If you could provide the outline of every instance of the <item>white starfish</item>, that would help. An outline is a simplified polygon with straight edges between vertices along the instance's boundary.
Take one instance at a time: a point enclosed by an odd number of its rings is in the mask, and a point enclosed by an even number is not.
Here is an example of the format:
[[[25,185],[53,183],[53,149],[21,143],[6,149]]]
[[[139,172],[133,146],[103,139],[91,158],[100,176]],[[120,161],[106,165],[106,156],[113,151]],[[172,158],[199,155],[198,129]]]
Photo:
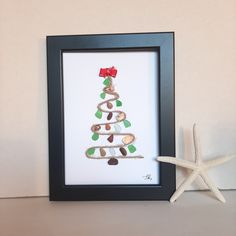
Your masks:
[[[174,202],[186,189],[197,177],[198,175],[201,176],[204,181],[209,188],[214,194],[221,202],[225,202],[225,199],[219,190],[214,183],[210,178],[207,173],[207,170],[211,168],[222,164],[230,160],[235,157],[236,157],[236,155],[232,155],[220,157],[216,158],[212,160],[204,161],[201,159],[203,158],[200,151],[200,145],[199,138],[196,131],[196,124],[194,124],[193,127],[193,137],[195,153],[195,162],[193,162],[181,159],[177,159],[172,157],[166,156],[159,156],[157,159],[158,161],[163,162],[169,163],[192,170],[192,172],[183,182],[175,192],[170,199],[170,202]]]

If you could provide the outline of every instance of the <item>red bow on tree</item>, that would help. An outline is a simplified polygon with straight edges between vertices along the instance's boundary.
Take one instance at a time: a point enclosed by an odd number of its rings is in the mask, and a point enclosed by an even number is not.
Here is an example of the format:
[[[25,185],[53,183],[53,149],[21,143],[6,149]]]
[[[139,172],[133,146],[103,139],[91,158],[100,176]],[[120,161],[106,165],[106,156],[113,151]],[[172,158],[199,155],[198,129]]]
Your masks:
[[[104,77],[104,78],[108,76],[115,77],[116,77],[117,72],[117,68],[116,70],[114,66],[110,68],[101,68],[100,71],[99,75],[100,77]]]

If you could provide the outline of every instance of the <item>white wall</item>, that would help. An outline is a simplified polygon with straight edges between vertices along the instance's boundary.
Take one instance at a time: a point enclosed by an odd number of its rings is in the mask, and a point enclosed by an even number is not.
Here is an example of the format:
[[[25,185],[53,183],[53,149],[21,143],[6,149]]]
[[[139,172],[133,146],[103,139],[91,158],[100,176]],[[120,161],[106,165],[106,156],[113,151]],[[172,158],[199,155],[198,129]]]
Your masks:
[[[236,28],[236,0],[148,0],[103,0],[97,1],[93,0],[0,0],[0,197],[27,196],[35,196],[48,195],[48,150],[47,123],[46,46],[45,35],[70,34],[114,33],[122,32],[175,31],[176,75],[176,139],[177,157],[192,158],[193,154],[191,134],[191,127],[194,122],[199,123],[203,146],[203,152],[207,158],[227,153],[236,153]],[[211,171],[210,175],[221,188],[236,188],[236,159]],[[177,180],[181,179],[184,172],[178,169]]]

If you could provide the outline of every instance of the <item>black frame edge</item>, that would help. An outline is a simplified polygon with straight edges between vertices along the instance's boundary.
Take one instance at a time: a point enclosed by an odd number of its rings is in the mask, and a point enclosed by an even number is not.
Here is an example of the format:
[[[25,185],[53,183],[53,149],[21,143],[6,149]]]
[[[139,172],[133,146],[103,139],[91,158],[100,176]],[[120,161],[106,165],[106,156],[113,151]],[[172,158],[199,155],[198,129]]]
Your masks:
[[[174,98],[175,94],[174,79],[174,32],[168,32],[154,33],[149,33],[116,34],[90,35],[47,36],[47,57],[48,93],[48,107],[49,129],[49,166],[50,174],[49,172],[50,190],[50,200],[54,201],[75,200],[169,200],[169,199],[175,190],[176,179],[175,174],[175,166],[164,163],[160,163],[161,176],[162,186],[155,186],[155,190],[159,193],[158,197],[154,192],[153,186],[132,185],[122,186],[119,185],[115,186],[81,186],[79,190],[73,187],[64,186],[64,177],[61,171],[63,167],[63,163],[51,157],[59,156],[62,160],[62,152],[64,153],[63,147],[59,152],[54,149],[56,145],[61,144],[63,146],[64,139],[60,136],[60,140],[54,141],[56,127],[63,127],[63,119],[62,115],[57,121],[57,124],[53,124],[52,117],[56,118],[53,114],[58,108],[61,112],[62,107],[61,104],[54,108],[56,98],[55,94],[59,95],[61,100],[63,97],[61,80],[59,84],[55,84],[55,78],[62,77],[57,73],[61,70],[58,58],[58,54],[54,55],[55,52],[63,49],[61,44],[64,38],[70,41],[70,39],[74,37],[97,37],[101,36],[105,37],[110,36],[114,37],[117,36],[122,36],[135,37],[139,35],[145,36],[146,35],[154,35],[161,34],[169,37],[164,38],[159,46],[162,48],[167,47],[171,43],[172,65],[172,78],[170,82],[171,84],[171,100],[169,97],[169,112],[172,114],[170,119],[167,123],[171,125],[172,129],[170,133],[170,141],[171,149],[165,146],[162,146],[160,155],[166,155],[175,156],[175,107]],[[121,195],[115,199],[110,194],[107,190],[111,190],[118,189]],[[139,197],[135,198],[131,195],[133,190],[137,191]],[[98,193],[100,197],[88,197],[97,193]],[[106,196],[100,193],[106,192]],[[142,195],[145,190],[146,196]],[[54,81],[51,80],[52,77],[54,77]],[[165,117],[159,117],[163,120]],[[164,132],[162,129],[160,135]],[[74,194],[70,194],[71,190]],[[55,76],[55,71],[58,71]],[[163,114],[161,111],[159,115]]]

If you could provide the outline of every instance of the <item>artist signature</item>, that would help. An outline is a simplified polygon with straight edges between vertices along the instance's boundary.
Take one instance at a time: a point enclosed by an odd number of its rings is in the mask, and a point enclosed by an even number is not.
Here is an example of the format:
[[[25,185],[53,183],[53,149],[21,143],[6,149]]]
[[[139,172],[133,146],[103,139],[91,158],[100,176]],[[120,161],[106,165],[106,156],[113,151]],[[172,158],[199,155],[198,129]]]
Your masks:
[[[152,178],[151,174],[146,174],[148,175],[143,176],[144,180],[147,180],[151,181],[152,179]]]

